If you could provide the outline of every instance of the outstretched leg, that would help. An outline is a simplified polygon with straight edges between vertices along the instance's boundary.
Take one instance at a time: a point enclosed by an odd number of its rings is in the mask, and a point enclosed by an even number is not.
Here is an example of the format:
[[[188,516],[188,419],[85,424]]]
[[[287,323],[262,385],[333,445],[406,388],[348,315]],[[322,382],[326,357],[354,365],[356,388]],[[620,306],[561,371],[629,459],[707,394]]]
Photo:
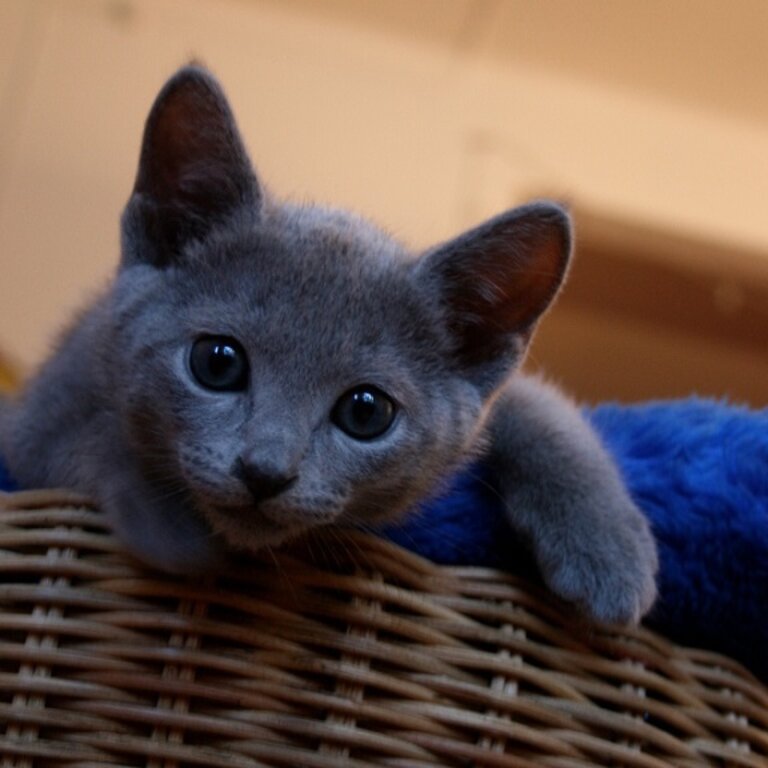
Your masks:
[[[633,502],[612,459],[576,406],[555,388],[537,378],[515,375],[503,389],[490,416],[490,457],[511,525],[528,543],[549,588],[597,620],[612,623],[636,622],[649,610],[656,596],[655,576],[658,566],[656,547],[647,520]]]

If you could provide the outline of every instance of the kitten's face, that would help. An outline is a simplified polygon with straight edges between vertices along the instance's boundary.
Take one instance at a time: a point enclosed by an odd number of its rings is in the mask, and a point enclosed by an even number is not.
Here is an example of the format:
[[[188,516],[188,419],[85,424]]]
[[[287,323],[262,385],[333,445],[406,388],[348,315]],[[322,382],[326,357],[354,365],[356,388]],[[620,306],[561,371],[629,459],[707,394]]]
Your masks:
[[[336,522],[365,524],[393,518],[426,494],[465,454],[477,431],[482,402],[477,390],[451,369],[445,335],[414,278],[413,267],[397,244],[356,218],[313,208],[283,207],[265,215],[257,226],[249,224],[213,235],[180,265],[160,270],[140,265],[121,272],[116,293],[116,348],[120,350],[123,417],[138,451],[145,446],[158,493],[181,490],[214,532],[222,533],[230,546],[253,549],[278,542],[308,527]]]
[[[105,472],[102,500],[116,518],[118,530],[141,556],[174,570],[195,568],[222,539],[231,547],[253,549],[277,543],[305,529],[330,523],[367,524],[393,519],[425,495],[460,462],[475,440],[494,394],[519,361],[536,321],[558,290],[569,258],[568,217],[555,205],[541,203],[510,211],[412,260],[393,240],[354,216],[325,209],[278,204],[267,195],[256,178],[223,92],[208,73],[192,66],[181,70],[163,87],[147,119],[135,187],[124,212],[122,261],[112,298],[113,325],[107,387],[130,468],[126,491],[117,498],[112,477]],[[134,481],[142,485],[143,497],[131,493]],[[190,539],[165,546],[174,536]]]

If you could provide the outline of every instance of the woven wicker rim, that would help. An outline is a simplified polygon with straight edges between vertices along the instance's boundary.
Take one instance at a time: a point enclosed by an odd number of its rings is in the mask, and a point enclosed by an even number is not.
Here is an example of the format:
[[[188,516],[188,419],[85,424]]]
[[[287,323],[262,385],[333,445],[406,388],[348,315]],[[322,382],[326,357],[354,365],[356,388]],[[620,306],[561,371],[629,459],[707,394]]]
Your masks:
[[[315,539],[312,545],[266,556],[216,581],[192,583],[147,572],[124,555],[99,514],[83,498],[60,492],[43,491],[0,495],[0,754],[4,766],[349,766],[637,766],[768,766],[768,691],[736,663],[716,654],[679,647],[642,628],[625,630],[585,627],[554,597],[511,575],[487,569],[438,567],[391,544],[359,533]]]

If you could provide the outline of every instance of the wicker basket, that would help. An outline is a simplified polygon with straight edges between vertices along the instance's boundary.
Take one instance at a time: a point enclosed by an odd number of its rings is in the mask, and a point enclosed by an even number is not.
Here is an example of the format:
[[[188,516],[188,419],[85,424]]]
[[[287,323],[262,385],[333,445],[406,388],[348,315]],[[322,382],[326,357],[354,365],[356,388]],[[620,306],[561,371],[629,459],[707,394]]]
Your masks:
[[[312,548],[258,559],[247,571],[202,584],[152,575],[123,555],[100,515],[81,499],[55,492],[32,492],[0,497],[0,754],[3,766],[278,766],[324,768],[339,766],[554,766],[768,766],[768,691],[736,664],[718,655],[680,648],[647,631],[587,630],[553,597],[504,573],[483,569],[438,567],[375,538],[350,534],[341,548],[321,539]]]

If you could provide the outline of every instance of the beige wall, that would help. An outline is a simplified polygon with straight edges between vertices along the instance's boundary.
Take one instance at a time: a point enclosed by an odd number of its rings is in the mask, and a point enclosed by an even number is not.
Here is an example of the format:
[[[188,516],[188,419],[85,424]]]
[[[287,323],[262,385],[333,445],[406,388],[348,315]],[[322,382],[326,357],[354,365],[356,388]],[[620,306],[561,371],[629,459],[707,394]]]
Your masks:
[[[768,4],[762,2],[553,0],[539,2],[439,0],[0,0],[0,350],[26,370],[40,359],[61,319],[104,281],[117,259],[117,218],[131,186],[143,118],[159,85],[176,66],[193,56],[212,66],[228,90],[259,170],[276,191],[300,199],[311,198],[354,207],[416,245],[429,243],[533,194],[551,193],[612,217],[717,241],[729,263],[705,266],[764,279],[768,274],[768,48]],[[699,269],[696,252],[684,256]]]

